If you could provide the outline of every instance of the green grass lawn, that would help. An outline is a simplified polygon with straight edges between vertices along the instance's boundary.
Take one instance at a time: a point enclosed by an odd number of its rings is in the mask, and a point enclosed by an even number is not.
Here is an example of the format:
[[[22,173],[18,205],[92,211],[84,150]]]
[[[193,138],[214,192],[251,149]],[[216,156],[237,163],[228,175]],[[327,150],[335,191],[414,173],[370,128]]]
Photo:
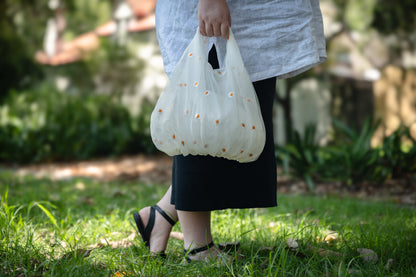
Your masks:
[[[229,210],[213,213],[213,232],[217,243],[239,241],[241,259],[221,267],[208,263],[182,264],[183,245],[181,240],[171,239],[167,248],[168,259],[164,261],[149,257],[149,253],[138,238],[130,239],[134,230],[131,214],[142,207],[154,204],[165,192],[167,185],[155,184],[151,186],[132,182],[102,182],[85,179],[74,179],[63,181],[17,177],[3,170],[0,174],[1,205],[0,210],[0,276],[220,276],[416,276],[416,215],[414,207],[397,205],[391,202],[348,198],[334,196],[328,197],[278,195],[279,207],[269,209]],[[372,249],[377,255],[379,260],[365,261],[356,248]],[[298,248],[288,248],[287,239],[297,240]],[[178,223],[173,231],[181,231]]]

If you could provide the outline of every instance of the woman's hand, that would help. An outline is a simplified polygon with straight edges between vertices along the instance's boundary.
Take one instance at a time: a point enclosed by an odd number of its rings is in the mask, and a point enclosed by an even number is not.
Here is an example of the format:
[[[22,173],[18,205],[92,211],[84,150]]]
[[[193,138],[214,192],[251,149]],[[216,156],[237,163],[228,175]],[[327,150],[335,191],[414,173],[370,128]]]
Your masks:
[[[231,26],[231,18],[228,6],[225,0],[199,0],[198,10],[198,14],[199,28],[201,34],[208,37],[216,36],[217,37],[222,37],[227,40],[229,36],[229,29]]]

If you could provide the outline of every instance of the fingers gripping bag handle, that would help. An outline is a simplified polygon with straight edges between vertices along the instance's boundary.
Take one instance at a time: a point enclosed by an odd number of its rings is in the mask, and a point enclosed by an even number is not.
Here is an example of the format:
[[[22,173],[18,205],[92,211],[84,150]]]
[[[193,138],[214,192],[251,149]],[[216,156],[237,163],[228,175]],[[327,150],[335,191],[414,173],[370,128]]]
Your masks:
[[[234,36],[230,28],[230,35],[227,43],[223,69],[213,69],[207,60],[207,51],[209,44],[209,39],[201,35],[198,29],[193,39],[186,49],[174,70],[166,87],[160,96],[152,113],[150,126],[152,139],[157,148],[169,155],[209,155],[244,162],[255,161],[262,152],[265,142],[265,129],[256,93],[244,65]]]

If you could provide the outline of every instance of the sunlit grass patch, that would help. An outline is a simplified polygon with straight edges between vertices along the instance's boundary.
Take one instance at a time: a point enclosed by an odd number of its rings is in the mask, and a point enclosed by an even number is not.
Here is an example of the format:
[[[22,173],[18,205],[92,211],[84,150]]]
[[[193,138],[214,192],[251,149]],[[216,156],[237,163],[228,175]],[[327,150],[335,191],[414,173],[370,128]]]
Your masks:
[[[132,182],[102,182],[81,178],[62,181],[40,180],[28,177],[17,177],[8,172],[0,172],[0,268],[1,276],[141,276],[334,276],[411,276],[416,274],[416,268],[413,261],[416,256],[416,237],[414,231],[416,227],[415,207],[398,205],[391,202],[339,197],[327,197],[278,195],[279,207],[262,209],[227,210],[214,212],[212,218],[214,238],[217,243],[240,242],[239,251],[230,253],[237,258],[233,263],[218,267],[213,263],[183,264],[183,242],[175,239],[169,241],[166,261],[152,258],[137,236],[131,215],[142,207],[154,204],[166,191],[167,184],[148,185]],[[371,249],[377,256],[367,255],[367,261],[357,249]],[[178,223],[173,230],[180,233],[180,227]]]

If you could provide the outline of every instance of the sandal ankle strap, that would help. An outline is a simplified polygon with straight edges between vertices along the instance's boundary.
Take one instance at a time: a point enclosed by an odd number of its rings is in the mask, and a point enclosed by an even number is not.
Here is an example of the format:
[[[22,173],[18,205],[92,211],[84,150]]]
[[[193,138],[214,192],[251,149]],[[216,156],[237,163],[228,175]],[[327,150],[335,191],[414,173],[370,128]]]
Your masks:
[[[168,221],[173,227],[176,223],[176,221],[175,221],[164,211],[157,205],[153,205],[155,206],[151,206],[155,209],[167,220],[165,221]]]
[[[184,249],[184,253],[188,255],[194,255],[198,253],[202,252],[211,248],[215,245],[213,241],[210,241],[212,242],[208,244],[198,248],[193,249],[188,251],[189,250]]]

